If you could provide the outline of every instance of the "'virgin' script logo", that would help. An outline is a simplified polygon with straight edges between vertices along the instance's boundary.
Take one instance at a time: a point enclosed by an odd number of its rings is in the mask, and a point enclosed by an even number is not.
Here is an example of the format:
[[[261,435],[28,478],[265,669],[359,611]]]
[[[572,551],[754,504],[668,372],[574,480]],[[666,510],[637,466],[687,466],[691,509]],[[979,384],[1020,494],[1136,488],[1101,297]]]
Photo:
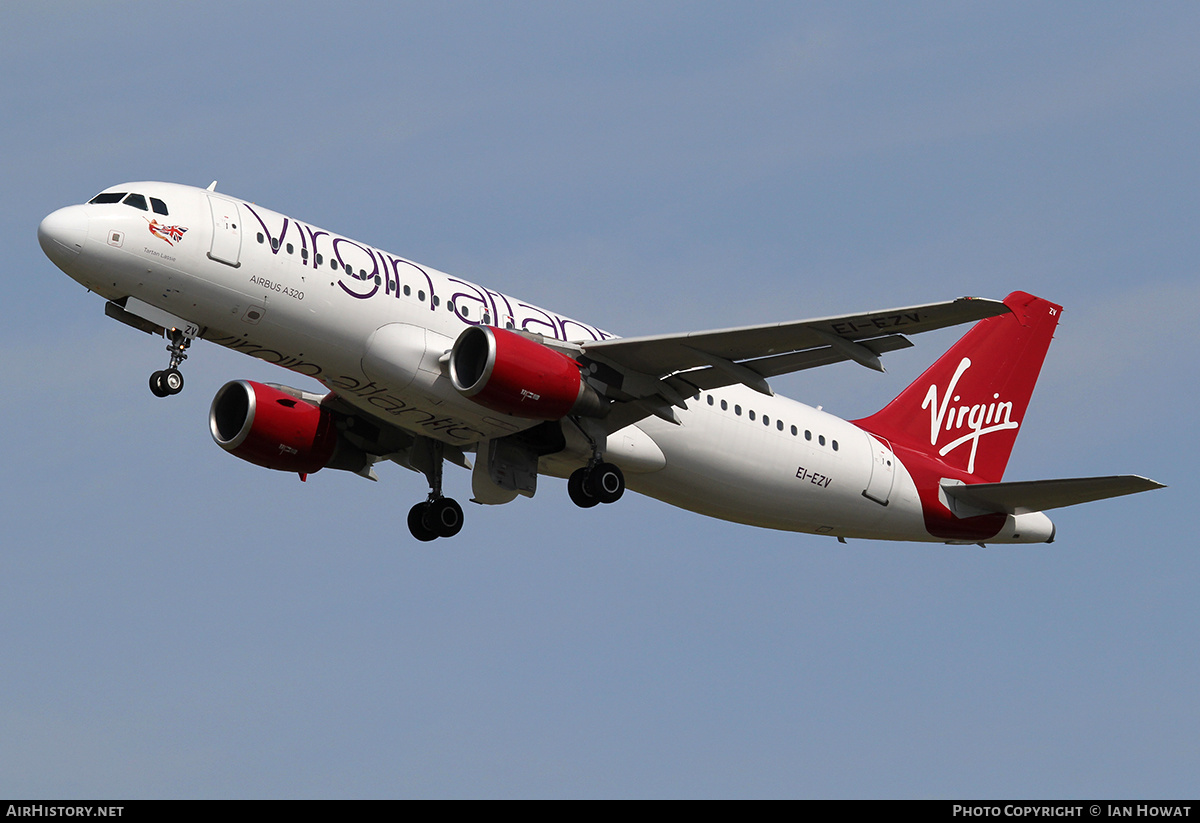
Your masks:
[[[971,365],[971,359],[964,357],[960,362],[939,404],[938,386],[932,383],[920,408],[930,410],[930,444],[936,447],[942,432],[957,432],[965,428],[966,432],[942,446],[937,453],[943,457],[955,449],[969,442],[971,446],[967,472],[973,474],[979,439],[986,434],[1018,428],[1019,422],[1011,420],[1012,401],[999,401],[999,393],[993,394],[992,403],[951,406],[950,402],[959,403],[961,397],[954,393],[961,377]]]

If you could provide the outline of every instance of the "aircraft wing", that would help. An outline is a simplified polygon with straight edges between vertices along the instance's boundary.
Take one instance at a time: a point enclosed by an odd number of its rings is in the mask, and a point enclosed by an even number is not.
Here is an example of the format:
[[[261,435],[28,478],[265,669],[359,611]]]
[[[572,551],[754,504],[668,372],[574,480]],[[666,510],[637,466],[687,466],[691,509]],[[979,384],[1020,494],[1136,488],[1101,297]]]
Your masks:
[[[685,408],[683,396],[739,382],[767,395],[773,394],[765,378],[850,359],[881,372],[880,354],[913,345],[905,335],[935,330],[1003,314],[1010,310],[1002,301],[967,297],[951,301],[806,320],[705,331],[614,339],[581,344],[586,373],[614,400],[635,404],[636,408],[615,409],[607,428],[619,422],[627,425],[651,413],[677,423],[670,406]]]
[[[984,511],[1017,514],[1046,510],[1166,487],[1155,481],[1136,475],[1113,476],[973,484],[942,484],[942,490],[949,496],[970,506]]]
[[[900,334],[920,333],[1002,314],[1010,311],[1001,301],[964,297],[953,301],[814,319],[705,331],[613,339],[583,345],[585,355],[596,355],[645,374],[658,375],[710,364],[712,357],[736,361],[804,350],[836,346],[838,341],[857,342]]]

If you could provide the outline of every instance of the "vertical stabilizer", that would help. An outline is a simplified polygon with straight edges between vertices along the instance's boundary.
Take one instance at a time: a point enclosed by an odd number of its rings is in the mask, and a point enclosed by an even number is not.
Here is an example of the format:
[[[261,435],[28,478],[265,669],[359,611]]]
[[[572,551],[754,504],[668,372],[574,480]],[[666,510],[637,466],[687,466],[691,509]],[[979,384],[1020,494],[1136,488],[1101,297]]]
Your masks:
[[[942,357],[880,412],[854,423],[869,432],[924,455],[941,464],[970,476],[973,482],[995,482],[1001,480],[1061,312],[1061,306],[1023,292],[1014,292],[1003,300],[1011,312],[980,321]]]

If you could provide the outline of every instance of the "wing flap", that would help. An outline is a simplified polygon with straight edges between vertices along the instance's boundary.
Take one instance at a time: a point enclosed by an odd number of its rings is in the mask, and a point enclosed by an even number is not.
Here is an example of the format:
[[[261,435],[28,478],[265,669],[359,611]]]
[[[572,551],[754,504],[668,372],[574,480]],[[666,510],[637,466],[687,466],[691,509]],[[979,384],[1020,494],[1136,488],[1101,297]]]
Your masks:
[[[783,354],[744,361],[738,365],[763,378],[767,378],[826,365],[850,359],[848,355],[832,346],[826,346],[821,348]],[[673,377],[683,380],[701,390],[710,390],[745,381],[737,380],[735,373],[715,367],[707,367],[678,373]],[[912,342],[901,335],[891,335],[864,342],[860,345],[877,355],[913,346]]]
[[[1147,478],[1134,475],[1112,476],[972,484],[967,485],[943,483],[941,487],[944,493],[955,500],[982,511],[1021,514],[1075,505],[1092,501],[1158,489],[1166,486]]]

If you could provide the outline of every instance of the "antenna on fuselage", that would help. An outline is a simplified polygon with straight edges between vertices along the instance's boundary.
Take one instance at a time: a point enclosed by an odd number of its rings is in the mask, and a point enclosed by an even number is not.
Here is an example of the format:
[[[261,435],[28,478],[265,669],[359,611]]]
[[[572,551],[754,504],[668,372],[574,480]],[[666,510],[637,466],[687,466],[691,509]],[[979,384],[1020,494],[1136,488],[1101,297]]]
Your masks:
[[[212,192],[216,190],[217,180],[213,180],[207,188],[206,190]]]

